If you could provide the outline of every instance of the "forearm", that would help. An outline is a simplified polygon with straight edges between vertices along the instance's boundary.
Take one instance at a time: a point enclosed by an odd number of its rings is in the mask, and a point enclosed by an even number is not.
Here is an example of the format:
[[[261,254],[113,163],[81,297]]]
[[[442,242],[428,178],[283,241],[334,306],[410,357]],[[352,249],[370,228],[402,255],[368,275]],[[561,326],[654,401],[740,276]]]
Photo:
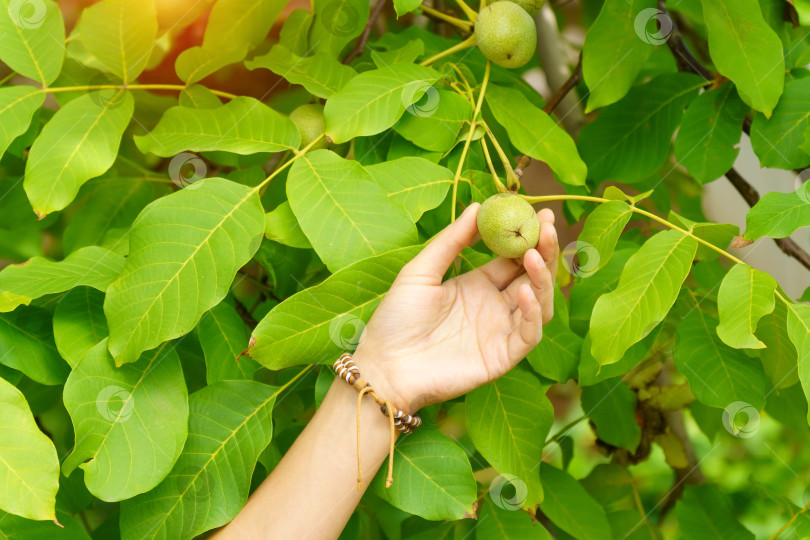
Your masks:
[[[310,422],[278,465],[250,498],[246,506],[234,520],[217,534],[217,538],[295,539],[300,540],[337,538],[357,505],[363,493],[388,454],[390,438],[389,423],[370,396],[363,397],[361,409],[360,444],[363,483],[362,490],[357,490],[356,390],[337,378],[330,388],[322,404]]]

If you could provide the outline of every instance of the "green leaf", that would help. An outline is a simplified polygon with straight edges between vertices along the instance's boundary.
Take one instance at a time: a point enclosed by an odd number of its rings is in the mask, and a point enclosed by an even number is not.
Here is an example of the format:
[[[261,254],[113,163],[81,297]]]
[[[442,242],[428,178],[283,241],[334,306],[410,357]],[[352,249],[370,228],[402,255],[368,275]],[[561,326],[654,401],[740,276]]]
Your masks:
[[[751,128],[751,144],[760,162],[761,167],[788,169],[796,169],[806,167],[810,162],[810,145],[805,138],[810,126],[810,100],[808,96],[810,89],[810,79],[789,79],[785,85],[783,93],[770,118],[758,113],[754,118]]]
[[[541,476],[546,497],[540,507],[543,513],[556,525],[579,540],[601,540],[610,529],[604,509],[600,504],[589,495],[578,481],[566,472],[546,463],[541,464]]]
[[[596,435],[603,441],[614,446],[627,449],[631,453],[635,451],[641,440],[641,429],[636,420],[636,394],[619,378],[612,378],[583,388],[581,397],[583,409],[596,426]]]
[[[558,287],[554,295],[554,311],[555,315],[543,328],[543,338],[538,344],[526,357],[534,371],[545,377],[558,382],[565,382],[572,378],[577,378],[577,371],[583,339],[569,329],[569,307],[566,299]]]
[[[418,57],[423,55],[425,51],[425,47],[424,42],[420,39],[414,39],[409,41],[401,47],[385,51],[381,51],[372,49],[370,54],[373,62],[378,67],[384,67],[389,64],[414,62]],[[461,97],[453,92],[448,93]]]
[[[108,287],[120,274],[124,266],[124,257],[112,251],[96,246],[89,246],[78,250],[63,260],[56,262],[40,257],[35,257],[22,264],[6,266],[0,273],[0,290],[32,299],[36,299],[49,294],[59,293],[81,285],[89,286],[104,292]]]
[[[787,331],[788,325],[788,311],[784,303],[780,301],[775,303],[774,311],[770,314],[763,317],[758,324],[756,335],[767,347],[759,351],[760,358],[770,383],[777,389],[787,388],[798,382],[797,366],[798,362],[797,350],[793,346]]]
[[[440,90],[430,87],[425,93],[423,97],[414,104],[407,108],[407,112],[394,127],[395,131],[403,137],[417,146],[426,150],[438,152],[445,152],[449,150],[455,145],[460,131],[465,121],[471,120],[473,107],[465,98],[454,92],[444,90]]]
[[[795,347],[798,354],[798,372],[801,385],[807,398],[808,403],[810,403],[810,306],[798,304],[788,304],[788,324],[787,329],[790,339]],[[808,421],[810,424],[810,412],[808,415]]]
[[[15,72],[40,82],[47,86],[55,81],[61,70],[65,54],[65,28],[61,12],[56,3],[51,0],[38,0],[34,3],[11,0],[0,0],[0,60]]]
[[[475,540],[495,540],[510,539],[533,540],[552,540],[552,536],[541,523],[525,512],[515,511],[510,507],[504,508],[500,505],[488,500],[481,510],[475,530]]]
[[[418,243],[416,228],[406,210],[386,197],[385,193],[374,183],[374,178],[356,161],[343,159],[333,152],[326,150],[318,150],[302,157],[293,164],[287,180],[287,193],[290,205],[304,232],[320,258],[333,273],[359,259],[378,255],[396,248]]]
[[[381,466],[371,485],[376,494],[397,508],[429,520],[453,520],[475,516],[476,484],[468,458],[460,446],[432,427],[424,426],[400,441],[395,448],[393,473],[394,483],[389,489],[384,487],[387,470]]]
[[[302,231],[297,219],[291,209],[289,201],[284,201],[272,211],[266,214],[266,218],[265,237],[269,239],[291,247],[303,249],[311,249],[312,245]]]
[[[162,157],[171,157],[185,150],[196,151],[208,151],[217,150],[245,155],[263,152],[274,152],[297,149],[300,143],[300,133],[293,122],[254,98],[241,96],[220,107],[203,109],[180,106],[173,107],[166,111],[158,124],[149,134],[135,137],[135,143],[143,153],[150,152]]]
[[[685,538],[697,540],[752,540],[756,537],[739,522],[732,508],[724,494],[716,487],[709,484],[701,485],[686,485],[682,496],[675,506],[675,514],[678,521],[678,526]],[[757,12],[760,7],[756,6]]]
[[[645,338],[631,346],[620,360],[614,364],[600,365],[597,359],[591,354],[592,342],[590,334],[586,334],[582,344],[580,361],[578,369],[578,385],[584,387],[592,385],[608,379],[626,374],[646,358],[660,333],[662,325],[657,325]]]
[[[642,85],[633,87],[622,100],[605,108],[596,120],[582,128],[578,144],[580,153],[588,168],[589,178],[596,180],[614,180],[626,183],[640,182],[656,172],[664,163],[669,153],[672,136],[679,125],[686,105],[697,95],[697,91],[705,82],[701,77],[686,73],[663,74]]]
[[[353,78],[340,90],[327,99],[324,111],[328,136],[336,143],[345,142],[355,137],[378,134],[393,126],[409,106],[418,101],[441,76],[436,70],[410,63],[399,63],[383,68],[364,72]]]
[[[697,242],[692,238],[674,230],[668,230],[654,235],[629,259],[622,272],[618,287],[613,291],[602,295],[597,301],[593,310],[590,328],[592,339],[592,353],[601,365],[611,364],[620,360],[629,347],[643,338],[662,321],[676,300],[679,290],[691,267],[692,260],[697,250]]]
[[[0,313],[0,343],[4,344],[0,359],[0,363],[22,372],[33,380],[45,385],[58,385],[64,382],[70,371],[69,367],[59,355],[52,336],[52,318],[51,313],[39,307],[19,308],[12,313]]]
[[[321,283],[298,293],[278,305],[265,316],[253,332],[254,341],[249,350],[250,357],[269,369],[276,370],[299,364],[315,364],[334,360],[341,351],[358,344],[346,342],[342,337],[341,328],[345,325],[353,325],[359,321],[367,321],[403,266],[421,250],[421,246],[413,246],[392,251],[379,256],[361,260],[336,272]]]
[[[587,32],[583,48],[582,66],[583,76],[590,92],[587,104],[587,112],[612,104],[624,97],[652,52],[653,46],[665,41],[668,36],[664,27],[658,33],[653,27],[659,17],[655,0],[606,0],[596,20]]]
[[[125,85],[134,81],[146,66],[157,38],[158,24],[154,0],[104,0],[83,10],[78,27],[84,46],[104,67],[123,80]]]
[[[249,261],[259,247],[265,224],[265,216],[257,190],[219,178],[208,178],[195,183],[193,189],[187,188],[160,199],[147,206],[133,224],[129,235],[130,253],[120,277],[109,287],[104,306],[110,330],[109,348],[118,365],[135,361],[141,354],[166,340],[182,336],[194,328],[202,315],[223,300],[238,269]]]
[[[225,66],[242,61],[251,50],[265,39],[275,20],[287,2],[286,0],[217,0],[211,10],[201,46],[191,47],[181,52],[174,65],[178,76],[189,85],[199,81]]]
[[[277,44],[267,53],[244,62],[249,70],[264,68],[284,78],[292,84],[302,85],[307,91],[316,96],[324,99],[328,98],[345,86],[348,81],[357,75],[356,71],[352,68],[339,62],[335,57],[325,52],[319,52],[312,56],[304,57],[297,55],[282,45]]]
[[[11,143],[19,136],[25,133],[30,126],[33,115],[43,105],[46,95],[33,86],[12,86],[0,88],[0,159]]]
[[[102,99],[99,93],[84,94],[63,106],[45,126],[33,144],[26,165],[24,187],[34,210],[41,218],[50,213],[64,208],[73,201],[79,189],[86,181],[107,171],[115,160],[123,133],[132,116],[134,105],[133,96],[128,92],[123,91],[110,100]]]
[[[398,18],[417,9],[421,4],[421,0],[394,0],[394,5],[396,13]]]
[[[755,240],[764,236],[775,238],[783,238],[789,236],[799,228],[810,226],[810,182],[804,182],[794,193],[788,193],[770,192],[765,194],[748,213],[746,217],[746,230],[743,237],[748,240]]]
[[[698,223],[670,211],[668,218],[671,222],[692,233],[696,237],[724,250],[728,248],[734,238],[739,235],[739,227],[731,224],[723,224],[710,222]],[[702,261],[715,261],[720,255],[719,253],[704,244],[699,244],[695,259]]]
[[[692,102],[683,117],[674,146],[675,155],[679,163],[687,169],[692,177],[703,185],[721,177],[733,166],[739,152],[738,144],[741,138],[746,108],[740,99],[733,84],[725,84],[718,89],[703,93]]]
[[[454,173],[444,167],[419,157],[405,157],[399,159],[387,161],[366,167],[366,171],[372,176],[375,182],[385,193],[389,201],[402,207],[406,210],[413,222],[418,221],[425,212],[433,209],[440,205],[445,198],[450,187],[453,183]]]
[[[221,99],[204,86],[196,84],[182,90],[178,101],[179,105],[196,108],[219,108],[222,104]]]
[[[352,41],[362,33],[370,14],[370,3],[366,0],[312,0],[311,3],[314,14],[314,20],[310,29],[309,36],[311,47],[318,51],[324,51],[335,57],[339,56],[348,43]]]
[[[252,381],[221,381],[195,392],[189,399],[190,412],[188,438],[181,454],[168,476],[153,490],[122,503],[120,520],[121,536],[124,540],[143,538],[191,538],[230,521],[246,503],[252,474],[259,455],[272,440],[272,409],[279,390],[274,387]]]
[[[577,255],[580,259],[578,267],[574,271],[574,275],[580,277],[588,277],[603,267],[610,259],[621,234],[633,213],[629,205],[621,201],[611,201],[600,205],[592,212],[587,217],[582,231],[576,244]]]
[[[759,320],[774,310],[774,295],[777,285],[776,281],[770,275],[744,264],[736,264],[727,274],[721,283],[718,293],[719,324],[717,328],[717,334],[724,343],[734,348],[762,348],[766,345],[754,335]]]
[[[700,402],[711,407],[724,408],[736,401],[742,401],[750,404],[758,410],[762,408],[768,388],[766,377],[758,359],[748,357],[741,351],[729,347],[720,341],[715,330],[718,321],[703,311],[698,307],[694,307],[679,323],[676,330],[676,342],[673,348],[673,357],[677,370],[689,381],[692,392]]]
[[[734,82],[743,101],[758,111],[770,116],[782,93],[784,84],[785,64],[782,44],[778,36],[765,22],[758,0],[702,0],[704,18],[708,34],[708,44],[711,57],[719,73]]]
[[[246,357],[240,357],[241,353],[247,349],[250,337],[250,331],[243,321],[230,301],[225,300],[213,308],[201,319],[197,329],[197,335],[205,356],[206,368],[206,380],[209,385],[222,380],[251,380],[259,365],[251,359]]]
[[[486,100],[496,119],[506,130],[512,143],[520,152],[540,161],[547,163],[561,182],[571,185],[584,185],[588,170],[585,163],[580,157],[573,139],[545,112],[531,103],[517,88],[500,86],[493,84],[487,88]]]
[[[74,369],[85,354],[108,336],[108,327],[103,311],[104,293],[89,287],[76,287],[67,292],[57,304],[53,319],[53,325],[54,339],[58,352],[69,365]]]
[[[553,409],[545,394],[543,386],[533,374],[521,369],[513,369],[501,378],[469,393],[465,399],[467,432],[481,455],[502,475],[514,475],[524,483],[527,490],[520,503],[523,508],[532,508],[543,501],[544,491],[537,468],[543,457],[543,445],[553,422]]]
[[[31,298],[4,291],[0,291],[0,313],[10,312],[22,305],[28,306],[32,300]]]
[[[110,178],[103,180],[85,201],[81,207],[65,227],[63,237],[63,248],[66,252],[71,253],[85,246],[107,245],[112,249],[120,247],[117,239],[113,245],[112,240],[107,240],[107,232],[113,232],[109,235],[114,237],[115,229],[128,229],[141,210],[154,199],[153,184],[145,179],[135,178]]]
[[[281,29],[280,34],[279,43],[297,55],[302,56],[306,55],[309,51],[309,32],[313,19],[314,15],[309,9],[294,9],[287,17]]]
[[[0,377],[0,439],[5,442],[0,448],[0,484],[4,485],[0,493],[0,509],[28,519],[39,520],[55,520],[55,498],[59,481],[59,462],[56,450],[50,439],[40,431],[23,394],[9,382]]]
[[[143,355],[137,362],[117,368],[107,349],[107,341],[102,341],[87,353],[71,373],[64,387],[64,402],[73,422],[76,441],[73,451],[63,463],[63,472],[67,477],[78,466],[84,470],[85,483],[92,495],[109,502],[124,500],[152,489],[166,477],[180,454],[187,436],[189,411],[187,390],[179,357],[171,345],[165,344]]]
[[[570,379],[577,377],[577,371],[583,339],[568,328],[559,316],[554,316],[543,328],[543,337],[539,344],[527,355],[527,359],[534,370],[542,376],[558,382],[565,382]],[[555,300],[561,293],[555,294]]]
[[[33,521],[0,511],[0,534],[3,538],[14,539],[20,538],[36,540],[90,540],[91,538],[85,531],[84,527],[78,524],[74,517],[61,511],[57,510],[55,519],[59,522],[59,526],[53,521]]]

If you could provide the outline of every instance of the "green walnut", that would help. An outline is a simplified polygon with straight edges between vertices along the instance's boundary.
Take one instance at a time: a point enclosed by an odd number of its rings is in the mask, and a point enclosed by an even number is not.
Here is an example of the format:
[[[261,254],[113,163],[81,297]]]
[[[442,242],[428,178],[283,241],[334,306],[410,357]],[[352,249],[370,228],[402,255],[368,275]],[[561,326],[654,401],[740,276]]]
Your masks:
[[[521,7],[526,11],[532,16],[536,15],[540,11],[541,7],[545,4],[546,0],[513,0],[513,2]],[[493,0],[493,3],[501,1],[506,1],[504,0]]]
[[[478,48],[488,59],[500,66],[507,68],[520,68],[533,58],[536,47],[537,34],[534,21],[524,8],[514,2],[503,0],[490,4],[479,13],[475,25],[474,33]]]
[[[289,117],[298,128],[301,134],[301,139],[300,148],[304,148],[321,135],[325,130],[324,106],[319,104],[306,104],[300,106],[291,112]],[[316,150],[330,147],[325,138],[321,138],[321,140],[314,145],[311,150]]]
[[[521,257],[527,250],[536,246],[539,238],[540,225],[536,213],[529,203],[517,195],[510,193],[501,193],[488,198],[482,205],[477,216],[477,224],[480,235],[485,244],[495,253],[504,257],[511,258]]]

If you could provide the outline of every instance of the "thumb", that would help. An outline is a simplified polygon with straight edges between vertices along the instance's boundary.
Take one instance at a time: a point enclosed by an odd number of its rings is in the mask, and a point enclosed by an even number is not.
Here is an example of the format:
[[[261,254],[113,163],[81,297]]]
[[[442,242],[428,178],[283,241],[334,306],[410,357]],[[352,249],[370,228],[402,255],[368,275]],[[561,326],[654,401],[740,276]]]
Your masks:
[[[478,232],[476,222],[480,203],[472,203],[456,220],[438,234],[416,257],[403,268],[400,275],[411,278],[417,277],[426,278],[433,284],[440,284],[446,271],[464,248],[469,246]]]

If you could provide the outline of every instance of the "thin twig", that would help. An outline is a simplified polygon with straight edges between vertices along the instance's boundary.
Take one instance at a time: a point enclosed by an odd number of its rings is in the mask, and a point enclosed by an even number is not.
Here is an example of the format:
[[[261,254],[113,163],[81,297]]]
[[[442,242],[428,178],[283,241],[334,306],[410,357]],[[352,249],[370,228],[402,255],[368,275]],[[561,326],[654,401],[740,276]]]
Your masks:
[[[380,15],[385,5],[387,0],[378,0],[373,10],[370,15],[366,25],[361,35],[358,39],[354,47],[344,59],[343,64],[349,64],[356,58],[363,54],[366,44],[371,32],[371,29],[376,20]]]
[[[578,85],[582,80],[582,53],[579,56],[578,62],[573,72],[563,85],[550,99],[543,110],[548,114],[551,114],[570,91]]]
[[[246,307],[240,300],[235,298],[235,307],[237,312],[242,319],[245,323],[251,330],[255,329],[258,323]]]

